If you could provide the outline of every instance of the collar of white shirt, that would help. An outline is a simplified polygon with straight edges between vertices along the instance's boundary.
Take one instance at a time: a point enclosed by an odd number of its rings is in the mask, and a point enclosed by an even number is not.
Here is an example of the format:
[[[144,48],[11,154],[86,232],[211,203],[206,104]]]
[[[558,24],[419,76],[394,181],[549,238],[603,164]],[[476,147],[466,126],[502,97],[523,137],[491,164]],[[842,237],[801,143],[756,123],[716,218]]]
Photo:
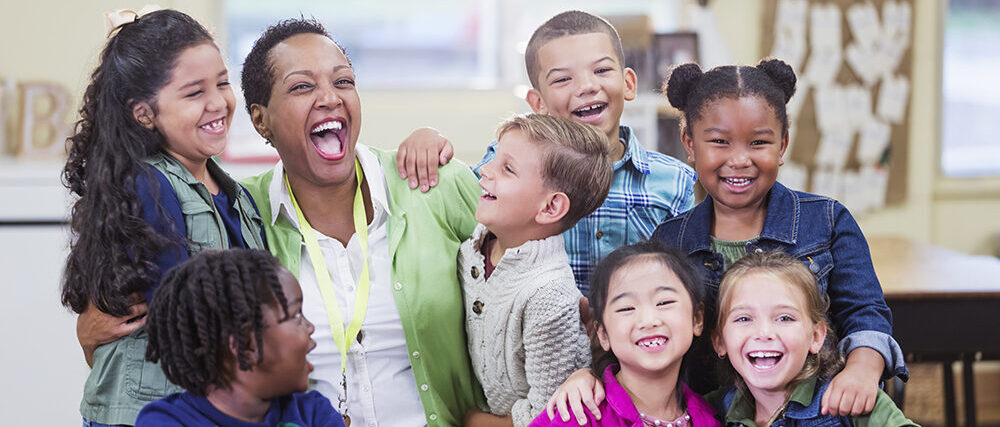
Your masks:
[[[378,158],[367,145],[357,144],[356,149],[357,157],[361,165],[365,179],[368,184],[373,206],[378,217],[379,211],[384,212],[387,216],[391,214],[389,207],[384,171]],[[271,211],[271,225],[275,224],[279,215],[284,215],[289,222],[298,230],[298,224],[297,217],[292,206],[290,195],[284,179],[283,162],[279,161],[274,168],[274,172],[269,187]]]

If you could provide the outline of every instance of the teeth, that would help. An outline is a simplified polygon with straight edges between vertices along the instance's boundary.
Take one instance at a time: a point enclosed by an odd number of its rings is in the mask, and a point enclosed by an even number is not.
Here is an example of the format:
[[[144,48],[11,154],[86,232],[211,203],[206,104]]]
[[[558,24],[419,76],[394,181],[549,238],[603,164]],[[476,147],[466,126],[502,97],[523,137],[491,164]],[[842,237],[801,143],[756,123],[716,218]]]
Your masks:
[[[222,129],[224,125],[223,120],[224,119],[218,119],[214,121],[213,121],[199,127],[211,131],[217,131]]]
[[[725,178],[726,182],[736,186],[741,186],[749,184],[751,180],[750,178]]]
[[[603,104],[596,104],[589,106],[585,107],[575,110],[577,112],[585,112],[593,110],[598,109],[603,106],[601,105]]]
[[[640,340],[637,344],[640,346],[650,348],[659,346],[665,343],[666,339],[662,337],[648,339]]]
[[[338,130],[342,129],[342,123],[339,121],[328,121],[318,125],[312,129],[311,133],[317,133],[330,130]]]
[[[781,356],[781,353],[777,352],[755,351],[757,352],[752,352],[748,353],[748,357],[758,358],[773,357],[777,357]]]

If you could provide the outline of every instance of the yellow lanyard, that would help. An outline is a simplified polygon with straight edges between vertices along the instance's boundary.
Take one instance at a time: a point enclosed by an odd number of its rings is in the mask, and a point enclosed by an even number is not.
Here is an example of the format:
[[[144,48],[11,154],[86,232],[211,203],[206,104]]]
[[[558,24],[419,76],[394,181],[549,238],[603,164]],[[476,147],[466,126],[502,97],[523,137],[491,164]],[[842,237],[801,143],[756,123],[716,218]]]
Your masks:
[[[306,219],[295,199],[286,175],[285,179],[292,204],[297,214],[299,228],[317,279],[334,339],[341,355],[341,365],[342,375],[346,373],[347,351],[351,343],[357,338],[367,312],[369,293],[368,244],[368,227],[362,191],[363,172],[356,157],[355,166],[357,178],[357,187],[353,207],[353,219],[355,231],[359,238],[363,264],[358,284],[358,291],[354,307],[353,318],[345,332],[342,318],[334,291],[331,277],[319,246],[315,232]]]

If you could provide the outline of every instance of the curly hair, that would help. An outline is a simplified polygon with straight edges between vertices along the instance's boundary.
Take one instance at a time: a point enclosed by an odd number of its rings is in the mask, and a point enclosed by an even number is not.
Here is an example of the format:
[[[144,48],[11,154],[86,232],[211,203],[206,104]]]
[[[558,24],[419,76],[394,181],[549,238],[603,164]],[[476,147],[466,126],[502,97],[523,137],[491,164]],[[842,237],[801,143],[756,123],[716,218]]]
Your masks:
[[[79,314],[92,302],[101,311],[120,316],[128,314],[132,294],[146,290],[153,285],[150,273],[156,270],[151,260],[158,251],[176,242],[155,232],[142,218],[142,209],[136,191],[137,176],[145,173],[154,195],[160,190],[152,174],[143,164],[143,159],[161,150],[165,140],[159,132],[142,127],[133,116],[133,106],[138,102],[149,102],[155,112],[155,96],[168,83],[177,59],[185,49],[214,41],[208,31],[188,15],[172,10],[161,10],[143,16],[123,26],[105,45],[85,93],[74,135],[68,138],[68,159],[62,173],[63,183],[77,198],[72,208],[70,225],[73,236],[63,278],[61,302]]]
[[[688,63],[675,66],[671,69],[662,89],[671,105],[683,112],[681,125],[688,135],[692,135],[691,125],[700,119],[704,107],[711,102],[723,98],[738,98],[752,96],[759,96],[769,104],[782,127],[782,137],[787,135],[789,122],[786,111],[786,104],[795,93],[797,79],[793,70],[786,62],[772,58],[760,61],[757,66],[718,66],[704,73],[696,63]]]
[[[789,390],[805,380],[815,375],[827,379],[831,378],[843,369],[844,363],[836,344],[838,340],[834,330],[826,315],[830,303],[825,294],[821,293],[813,273],[800,261],[781,251],[752,252],[733,264],[726,272],[719,286],[718,309],[713,334],[721,338],[724,322],[732,302],[733,287],[743,278],[754,273],[765,273],[773,276],[802,293],[806,303],[805,314],[812,322],[825,324],[827,328],[826,338],[818,354],[808,354],[804,366],[789,384]],[[753,398],[744,382],[728,360],[720,358],[716,372],[720,375],[720,384],[735,384],[736,388],[749,402],[753,402]]]
[[[682,252],[666,246],[659,241],[649,240],[618,248],[612,252],[598,264],[591,279],[589,302],[595,323],[603,328],[603,317],[608,301],[611,279],[617,271],[639,262],[658,262],[673,272],[681,282],[689,296],[695,316],[703,312],[705,292],[701,277],[697,269],[690,263]],[[607,351],[595,358],[592,363],[591,373],[600,379],[607,366],[619,362],[613,351]],[[683,395],[682,385],[679,381],[677,385],[678,396]],[[687,358],[687,354],[682,361],[680,372],[684,372]]]
[[[232,380],[233,355],[229,345],[235,346],[235,362],[240,370],[251,370],[253,364],[260,363],[263,356],[263,346],[253,344],[262,342],[264,325],[262,305],[278,307],[288,317],[288,303],[278,278],[278,271],[282,268],[278,260],[265,251],[234,249],[229,250],[208,250],[200,252],[187,261],[170,270],[155,293],[154,301],[150,306],[146,327],[149,337],[145,358],[153,362],[162,361],[161,366],[168,380],[199,396],[205,396],[209,388],[227,388]]]
[[[332,38],[321,23],[314,19],[299,18],[284,20],[269,27],[265,31],[255,42],[244,62],[241,75],[241,87],[244,93],[246,109],[252,115],[252,105],[257,104],[266,107],[269,102],[272,88],[275,78],[275,70],[273,65],[270,61],[269,54],[275,46],[293,36],[300,34],[317,34],[327,37],[336,44],[348,59],[348,65],[351,61],[344,48]]]

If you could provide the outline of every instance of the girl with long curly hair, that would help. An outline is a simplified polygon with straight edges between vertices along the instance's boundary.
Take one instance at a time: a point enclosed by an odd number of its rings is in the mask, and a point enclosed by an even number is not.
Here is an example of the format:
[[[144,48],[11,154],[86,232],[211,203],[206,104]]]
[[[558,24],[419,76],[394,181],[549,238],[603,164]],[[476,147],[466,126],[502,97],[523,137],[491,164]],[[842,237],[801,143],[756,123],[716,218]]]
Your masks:
[[[91,369],[80,408],[86,425],[132,425],[142,405],[180,389],[166,381],[159,367],[144,360],[147,339],[143,326],[146,305],[164,272],[202,249],[235,247],[264,249],[260,217],[251,197],[210,158],[223,152],[236,103],[222,57],[209,32],[191,17],[173,10],[159,10],[141,16],[129,10],[108,14],[120,24],[111,33],[85,93],[75,134],[69,138],[69,155],[63,174],[64,182],[76,197],[71,216],[72,241],[62,286],[62,302],[78,314],[77,335]]]

